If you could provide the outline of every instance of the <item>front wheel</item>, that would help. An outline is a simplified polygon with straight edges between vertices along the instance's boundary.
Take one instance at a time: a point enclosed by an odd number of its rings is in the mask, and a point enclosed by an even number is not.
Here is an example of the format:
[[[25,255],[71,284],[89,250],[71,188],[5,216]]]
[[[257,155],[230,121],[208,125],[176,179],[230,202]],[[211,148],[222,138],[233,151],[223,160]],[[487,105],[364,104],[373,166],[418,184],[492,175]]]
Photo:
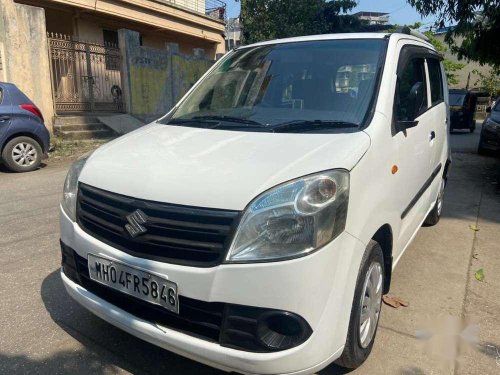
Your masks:
[[[42,159],[42,149],[38,142],[32,138],[25,136],[22,136],[11,139],[4,147],[2,153],[2,159],[9,170],[16,172],[25,172],[32,171],[38,168]]]
[[[446,182],[445,178],[443,176],[440,186],[437,199],[436,200],[434,207],[430,213],[429,213],[424,222],[424,225],[428,226],[432,226],[437,224],[439,222],[442,212],[444,193]]]
[[[337,364],[343,367],[352,369],[360,366],[368,357],[372,349],[377,331],[381,308],[384,285],[384,265],[382,249],[378,243],[372,240],[369,244],[362,259],[353,301],[346,343],[341,357],[337,360]]]

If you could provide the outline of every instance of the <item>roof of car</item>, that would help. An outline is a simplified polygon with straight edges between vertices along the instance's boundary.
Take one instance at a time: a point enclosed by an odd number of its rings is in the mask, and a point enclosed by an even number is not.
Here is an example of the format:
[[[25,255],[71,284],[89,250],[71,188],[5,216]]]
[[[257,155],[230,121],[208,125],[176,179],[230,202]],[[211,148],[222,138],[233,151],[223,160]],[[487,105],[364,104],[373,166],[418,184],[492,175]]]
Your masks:
[[[316,41],[331,40],[354,39],[382,39],[386,38],[409,39],[414,41],[426,43],[430,48],[435,49],[432,45],[424,40],[415,36],[401,33],[339,33],[335,34],[327,34],[304,36],[280,39],[270,40],[239,47],[240,48],[245,48],[268,45],[301,42]]]
[[[9,87],[14,87],[18,88],[17,87],[15,84],[7,82],[4,82],[0,81],[0,86]]]

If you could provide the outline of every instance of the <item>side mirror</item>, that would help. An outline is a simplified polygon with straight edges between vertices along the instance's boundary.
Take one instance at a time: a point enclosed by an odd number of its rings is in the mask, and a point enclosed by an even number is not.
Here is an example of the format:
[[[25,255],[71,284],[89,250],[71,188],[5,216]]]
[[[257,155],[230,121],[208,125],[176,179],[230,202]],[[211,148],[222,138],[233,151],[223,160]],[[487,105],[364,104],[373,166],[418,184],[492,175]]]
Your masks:
[[[405,131],[407,129],[415,127],[418,125],[418,121],[417,120],[409,121],[404,121],[400,120],[396,122],[396,130],[397,132],[401,131]]]
[[[486,109],[486,113],[491,113],[491,106],[488,106]]]
[[[409,104],[409,109],[408,113],[413,117],[411,118],[416,118],[419,114],[420,109],[422,104],[424,100],[424,87],[422,82],[416,82],[411,88],[408,98]]]
[[[422,104],[424,100],[424,87],[422,82],[416,82],[411,88],[408,96],[407,113],[407,118],[414,119],[418,116]],[[418,125],[418,120],[398,120],[396,124],[396,131],[403,131],[409,128],[412,128]]]

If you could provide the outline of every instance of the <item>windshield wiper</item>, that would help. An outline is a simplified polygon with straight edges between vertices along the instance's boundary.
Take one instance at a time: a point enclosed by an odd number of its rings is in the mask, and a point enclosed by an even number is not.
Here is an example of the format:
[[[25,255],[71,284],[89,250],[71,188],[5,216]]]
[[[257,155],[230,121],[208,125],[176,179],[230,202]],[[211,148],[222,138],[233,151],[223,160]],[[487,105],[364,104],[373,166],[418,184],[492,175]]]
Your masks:
[[[258,127],[263,127],[267,126],[256,121],[239,117],[228,116],[222,115],[207,115],[205,116],[195,116],[191,119],[195,120],[199,120],[220,121],[229,122],[250,125],[254,125]]]
[[[225,128],[229,127],[233,128],[238,127],[242,126],[236,125],[237,126],[226,124],[229,123],[244,124],[244,127],[259,128],[264,128],[267,126],[259,122],[252,120],[240,117],[226,116],[218,116],[214,115],[212,116],[196,116],[192,118],[193,120],[212,121],[221,121],[227,123],[223,125],[219,124],[216,128]]]
[[[208,115],[204,116],[195,116],[191,118],[184,119],[180,118],[176,119],[172,119],[168,124],[176,125],[177,124],[181,124],[186,126],[188,124],[204,124],[206,128],[214,129],[217,128],[265,128],[265,125],[253,120],[237,117],[227,116]]]
[[[278,124],[270,127],[271,132],[306,131],[312,131],[324,129],[347,128],[358,128],[359,125],[351,122],[336,120],[297,120]]]

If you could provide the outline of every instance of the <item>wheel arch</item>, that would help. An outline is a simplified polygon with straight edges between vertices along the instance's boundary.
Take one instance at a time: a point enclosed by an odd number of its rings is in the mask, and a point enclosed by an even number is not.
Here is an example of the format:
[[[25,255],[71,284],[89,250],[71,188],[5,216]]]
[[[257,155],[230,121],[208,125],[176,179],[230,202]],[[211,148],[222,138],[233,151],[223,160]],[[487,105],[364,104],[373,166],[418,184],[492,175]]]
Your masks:
[[[384,294],[389,292],[392,274],[392,270],[393,258],[392,254],[393,248],[393,234],[392,227],[388,224],[384,224],[378,229],[372,237],[372,239],[378,243],[382,249],[384,260]]]
[[[9,135],[5,140],[1,146],[0,151],[0,155],[3,150],[6,144],[14,138],[23,136],[31,138],[37,142],[41,148],[42,152],[46,152],[49,150],[45,150],[44,144],[42,140],[36,134],[29,132],[23,131],[19,131],[21,132],[15,132]]]
[[[448,157],[446,161],[443,173],[443,177],[446,179],[447,179],[449,171],[449,170],[451,163],[452,162],[450,157]]]

